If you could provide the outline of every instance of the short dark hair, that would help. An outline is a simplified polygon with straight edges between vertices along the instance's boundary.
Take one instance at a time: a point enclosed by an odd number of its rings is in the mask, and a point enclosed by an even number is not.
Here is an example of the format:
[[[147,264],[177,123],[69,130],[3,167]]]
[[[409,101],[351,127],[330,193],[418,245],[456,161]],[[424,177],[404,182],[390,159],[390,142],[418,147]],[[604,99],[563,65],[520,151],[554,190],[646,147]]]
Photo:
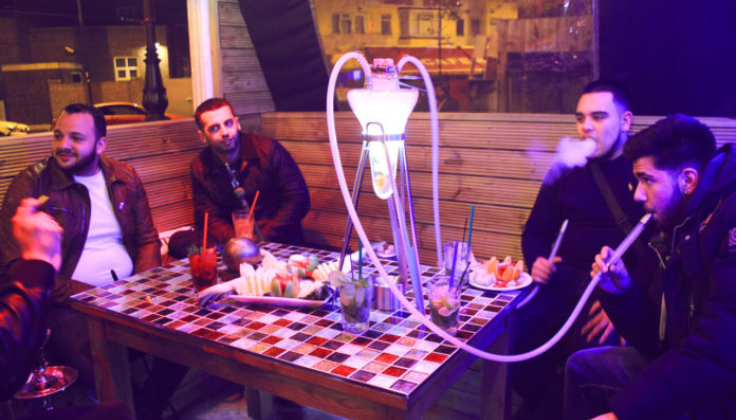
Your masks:
[[[633,162],[642,157],[652,157],[656,168],[663,170],[681,170],[686,167],[691,166],[700,172],[716,153],[716,141],[714,136],[707,126],[696,119],[682,114],[675,114],[660,120],[651,126],[630,137],[624,146],[623,153],[628,160]]]
[[[106,136],[107,130],[105,117],[101,110],[90,104],[74,103],[67,105],[64,109],[64,113],[71,114],[88,114],[93,118],[95,130],[96,140]]]
[[[617,104],[621,106],[626,110],[630,110],[630,104],[627,91],[625,85],[617,81],[601,79],[597,79],[587,84],[582,91],[581,96],[590,93],[607,92],[613,94],[613,101]]]
[[[226,100],[222,98],[215,97],[207,100],[200,104],[197,108],[194,115],[195,120],[197,125],[200,130],[203,130],[203,124],[201,121],[201,115],[206,112],[211,111],[227,106],[234,116],[234,110],[231,104]]]

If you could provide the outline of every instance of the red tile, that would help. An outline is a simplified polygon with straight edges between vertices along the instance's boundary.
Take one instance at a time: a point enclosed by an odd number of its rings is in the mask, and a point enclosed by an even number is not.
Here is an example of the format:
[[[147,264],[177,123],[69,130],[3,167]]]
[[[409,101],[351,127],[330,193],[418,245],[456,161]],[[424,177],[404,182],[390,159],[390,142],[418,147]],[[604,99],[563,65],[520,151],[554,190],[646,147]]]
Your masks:
[[[390,367],[384,371],[383,374],[385,374],[389,376],[399,377],[404,374],[407,370],[405,369],[400,368],[396,367]]]
[[[262,340],[262,341],[269,344],[273,345],[282,340],[280,337],[270,336],[269,336]]]
[[[439,363],[439,364],[446,360],[446,356],[441,354],[435,353],[431,353],[424,359],[427,361],[436,362],[434,363]]]
[[[324,358],[328,356],[328,355],[332,353],[332,351],[322,348],[317,348],[317,349],[309,354],[312,356],[318,357],[320,358]]]
[[[384,363],[391,364],[399,358],[398,356],[392,354],[386,353],[381,353],[375,360],[379,361]]]
[[[347,366],[341,365],[331,371],[333,373],[346,377],[356,371],[356,369]]]

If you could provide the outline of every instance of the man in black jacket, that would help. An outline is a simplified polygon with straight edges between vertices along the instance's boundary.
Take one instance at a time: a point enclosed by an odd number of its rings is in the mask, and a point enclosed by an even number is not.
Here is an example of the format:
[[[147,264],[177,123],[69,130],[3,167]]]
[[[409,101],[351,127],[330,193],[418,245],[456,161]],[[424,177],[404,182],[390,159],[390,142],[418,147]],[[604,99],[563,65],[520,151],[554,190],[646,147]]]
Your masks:
[[[629,139],[624,149],[625,156],[633,162],[633,171],[639,183],[634,196],[654,218],[659,229],[650,244],[662,263],[662,303],[656,306],[638,282],[648,273],[627,272],[622,262],[606,267],[613,250],[605,246],[595,258],[593,273],[602,272],[599,298],[616,328],[632,347],[590,349],[576,353],[568,360],[565,401],[565,416],[570,419],[586,418],[631,420],[638,419],[731,419],[735,417],[736,205],[736,161],[734,145],[726,145],[717,151],[714,136],[707,127],[695,119],[681,115],[674,115],[660,121]]]
[[[200,243],[205,215],[208,211],[208,235],[210,244],[223,244],[236,235],[231,214],[237,210],[244,210],[255,202],[253,223],[264,241],[298,245],[304,245],[301,221],[310,209],[310,196],[303,175],[289,152],[277,141],[257,134],[240,132],[241,126],[229,102],[221,98],[211,98],[199,105],[194,116],[202,139],[208,146],[191,162],[191,174],[196,232],[179,232],[173,235],[169,244],[169,254],[176,258],[185,258],[188,245]]]
[[[546,342],[564,323],[575,306],[586,285],[594,255],[606,244],[617,246],[625,235],[625,227],[619,225],[596,180],[595,171],[602,173],[608,190],[625,216],[626,224],[633,225],[643,215],[641,205],[632,201],[632,182],[631,165],[622,155],[622,148],[627,138],[632,119],[625,90],[617,83],[598,80],[586,85],[574,112],[579,140],[566,139],[559,145],[556,161],[544,180],[522,235],[522,251],[534,281],[542,286],[531,302],[519,310],[516,319],[515,353],[530,351]],[[563,367],[570,354],[579,349],[608,343],[617,344],[619,339],[613,332],[613,328],[597,302],[591,301],[575,326],[553,349],[536,358],[513,365],[513,387],[524,400],[517,418],[521,420],[558,418],[562,399]],[[557,258],[549,262],[551,248],[565,219],[570,219]]]

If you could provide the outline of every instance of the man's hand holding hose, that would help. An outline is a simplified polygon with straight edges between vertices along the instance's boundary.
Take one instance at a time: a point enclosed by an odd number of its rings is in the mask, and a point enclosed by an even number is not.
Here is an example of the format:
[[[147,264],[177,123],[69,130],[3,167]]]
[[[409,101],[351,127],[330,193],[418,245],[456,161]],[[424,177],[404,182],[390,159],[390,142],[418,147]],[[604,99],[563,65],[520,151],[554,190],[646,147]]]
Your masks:
[[[615,252],[608,246],[602,248],[600,253],[595,256],[595,261],[592,265],[591,278],[602,273],[599,285],[603,290],[611,294],[620,294],[628,290],[631,284],[631,280],[624,264],[620,257],[609,267],[607,263]]]

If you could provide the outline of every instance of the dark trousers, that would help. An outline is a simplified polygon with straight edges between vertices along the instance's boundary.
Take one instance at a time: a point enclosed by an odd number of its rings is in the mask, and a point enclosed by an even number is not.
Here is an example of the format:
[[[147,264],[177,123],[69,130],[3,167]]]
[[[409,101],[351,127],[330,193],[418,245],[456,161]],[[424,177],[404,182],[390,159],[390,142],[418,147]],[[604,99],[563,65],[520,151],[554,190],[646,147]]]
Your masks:
[[[512,369],[514,390],[523,398],[523,404],[516,418],[525,420],[538,419],[556,420],[561,417],[562,407],[565,363],[570,355],[580,349],[598,346],[598,337],[589,343],[580,331],[589,318],[588,313],[594,299],[590,299],[569,331],[554,347],[537,357],[513,364]],[[560,329],[575,307],[589,280],[589,272],[572,269],[567,266],[558,266],[558,272],[547,285],[542,285],[537,295],[516,313],[515,344],[515,353],[520,354],[534,349],[545,343]],[[618,345],[619,337],[614,332],[606,344]]]

